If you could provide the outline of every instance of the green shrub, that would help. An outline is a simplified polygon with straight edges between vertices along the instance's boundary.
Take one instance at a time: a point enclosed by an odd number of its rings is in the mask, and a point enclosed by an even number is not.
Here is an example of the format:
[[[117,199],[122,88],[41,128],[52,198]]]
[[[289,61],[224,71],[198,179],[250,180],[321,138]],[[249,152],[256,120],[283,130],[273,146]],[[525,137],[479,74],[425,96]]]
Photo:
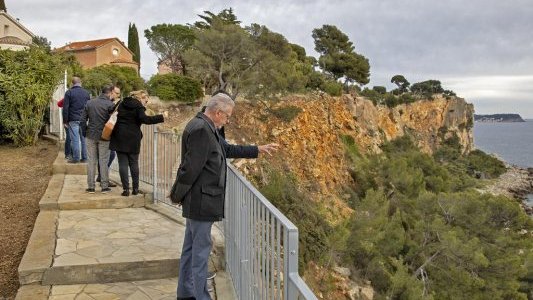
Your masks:
[[[343,89],[343,85],[340,83],[336,81],[331,80],[327,80],[322,83],[321,88],[323,91],[332,96],[338,96],[342,95]]]
[[[259,188],[260,192],[290,220],[295,223],[299,231],[300,251],[301,259],[299,261],[300,272],[302,272],[305,265],[311,261],[320,261],[326,256],[328,248],[328,233],[331,232],[331,227],[319,213],[318,205],[312,202],[301,192],[297,188],[298,184],[295,178],[289,173],[283,173],[272,169],[267,171],[268,177],[267,183]]]
[[[20,51],[0,50],[0,129],[6,138],[12,141],[18,146],[30,145],[35,143],[42,124],[43,116],[55,89],[62,79],[64,67],[60,56],[55,54],[49,54],[46,50],[32,46],[29,50]]]
[[[284,122],[288,123],[294,119],[302,110],[301,108],[291,105],[287,106],[281,107],[280,108],[272,109],[271,111],[276,117],[280,119]]]
[[[387,93],[386,87],[382,86],[375,86],[371,89],[374,91],[378,93],[383,95]]]
[[[170,73],[171,74],[155,75],[148,81],[149,92],[164,101],[175,101],[191,103],[203,97],[203,93],[201,83],[198,81],[189,77],[179,75]]]
[[[373,102],[374,105],[382,104],[383,101],[386,95],[386,93],[380,93],[379,88],[378,90],[365,88],[360,93],[360,95],[365,97]]]
[[[115,84],[120,87],[122,93],[126,95],[130,93],[131,91],[145,89],[145,84],[143,79],[138,74],[136,70],[130,67],[111,65],[102,65],[86,71],[85,77],[83,81],[84,88],[90,91],[94,95],[99,95],[103,86],[107,84]]]
[[[495,157],[487,154],[480,150],[475,150],[466,155],[466,160],[469,170],[475,175],[478,171],[486,176],[484,177],[492,178],[496,178],[503,174],[506,170],[504,163]]]

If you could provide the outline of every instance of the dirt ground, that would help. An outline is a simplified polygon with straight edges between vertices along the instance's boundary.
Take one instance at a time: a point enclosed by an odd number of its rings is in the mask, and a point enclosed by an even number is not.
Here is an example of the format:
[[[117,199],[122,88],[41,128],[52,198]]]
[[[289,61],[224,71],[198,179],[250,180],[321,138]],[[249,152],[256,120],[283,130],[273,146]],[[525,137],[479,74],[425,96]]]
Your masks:
[[[0,145],[0,268],[0,299],[14,299],[19,286],[18,282],[17,269],[26,247],[39,211],[39,202],[46,189],[51,176],[52,164],[58,153],[58,146],[46,141],[39,141],[36,146],[19,148],[8,145]]]

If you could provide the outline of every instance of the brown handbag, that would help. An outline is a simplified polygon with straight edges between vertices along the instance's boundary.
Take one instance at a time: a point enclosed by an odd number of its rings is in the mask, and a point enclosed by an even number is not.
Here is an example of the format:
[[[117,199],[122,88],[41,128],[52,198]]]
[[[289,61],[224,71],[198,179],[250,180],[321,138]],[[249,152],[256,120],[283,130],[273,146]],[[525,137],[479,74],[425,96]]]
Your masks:
[[[116,106],[108,121],[106,123],[104,127],[101,135],[101,139],[106,141],[110,140],[112,132],[117,121],[118,113],[118,108],[122,100],[116,105]]]

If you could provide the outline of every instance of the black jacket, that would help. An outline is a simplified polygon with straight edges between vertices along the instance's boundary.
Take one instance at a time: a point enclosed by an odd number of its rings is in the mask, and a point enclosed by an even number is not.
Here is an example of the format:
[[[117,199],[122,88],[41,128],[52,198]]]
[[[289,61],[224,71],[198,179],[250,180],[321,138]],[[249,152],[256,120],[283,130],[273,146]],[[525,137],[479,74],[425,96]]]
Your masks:
[[[90,96],[88,92],[80,86],[74,86],[65,93],[64,98],[62,114],[63,116],[63,122],[66,123],[73,121],[80,121],[82,113],[86,105],[90,98]]]
[[[153,124],[160,123],[164,121],[163,115],[147,116],[145,113],[145,108],[140,101],[131,97],[126,97],[119,105],[117,123],[116,123],[111,136],[110,145],[110,149],[116,151],[134,154],[138,154],[140,151],[140,144],[143,136],[140,128],[141,124]]]
[[[228,144],[217,132],[212,121],[202,113],[198,113],[186,126],[182,136],[181,163],[176,177],[178,199],[183,199],[183,217],[200,221],[220,221],[224,216],[224,208],[226,169],[226,158],[256,158],[258,154],[258,146],[245,146]]]

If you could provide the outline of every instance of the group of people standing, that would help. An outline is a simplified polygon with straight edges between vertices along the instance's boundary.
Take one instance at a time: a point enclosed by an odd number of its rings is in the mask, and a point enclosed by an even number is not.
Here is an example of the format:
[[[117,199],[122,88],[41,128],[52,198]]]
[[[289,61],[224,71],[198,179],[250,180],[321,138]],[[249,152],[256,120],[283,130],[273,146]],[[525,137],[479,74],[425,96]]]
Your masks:
[[[95,193],[96,182],[100,181],[101,193],[110,192],[116,185],[109,181],[109,167],[116,156],[118,157],[120,177],[123,189],[122,196],[130,196],[129,173],[131,173],[132,181],[131,194],[135,195],[139,194],[139,167],[138,163],[142,133],[140,128],[141,124],[154,124],[164,122],[164,115],[147,116],[145,113],[148,95],[145,91],[134,91],[127,97],[121,100],[121,92],[119,87],[111,84],[102,87],[101,94],[97,97],[91,100],[88,92],[81,87],[81,81],[79,77],[72,77],[72,87],[65,94],[63,101],[63,119],[64,125],[67,129],[67,139],[65,147],[65,155],[69,163],[87,162],[87,193]],[[102,139],[102,132],[107,121],[115,110],[118,112],[116,123],[109,141]],[[99,176],[95,179],[97,169]]]
[[[211,299],[207,285],[208,271],[208,259],[212,248],[211,229],[214,222],[221,221],[224,217],[226,178],[226,158],[255,158],[262,153],[270,154],[278,150],[279,145],[274,143],[259,146],[251,145],[231,145],[225,139],[223,128],[229,121],[233,113],[235,103],[231,97],[223,92],[217,92],[208,101],[206,106],[185,127],[181,141],[181,161],[170,196],[172,202],[182,205],[182,214],[186,219],[185,233],[180,262],[177,295],[177,300],[207,300]],[[72,80],[73,86],[65,95],[63,106],[63,116],[69,135],[71,156],[68,162],[76,163],[86,160],[88,165],[87,192],[95,193],[95,170],[99,163],[102,193],[110,191],[108,168],[112,160],[109,155],[115,150],[119,163],[119,170],[124,196],[129,196],[128,168],[131,172],[133,196],[139,193],[139,168],[138,163],[142,134],[140,128],[141,124],[152,124],[164,122],[164,115],[148,116],[145,113],[148,96],[144,91],[132,92],[129,96],[120,101],[120,89],[112,85],[103,86],[100,97],[89,100],[89,94],[82,88],[80,79],[76,77]],[[114,110],[118,111],[117,120],[109,142],[101,138],[105,124]]]

